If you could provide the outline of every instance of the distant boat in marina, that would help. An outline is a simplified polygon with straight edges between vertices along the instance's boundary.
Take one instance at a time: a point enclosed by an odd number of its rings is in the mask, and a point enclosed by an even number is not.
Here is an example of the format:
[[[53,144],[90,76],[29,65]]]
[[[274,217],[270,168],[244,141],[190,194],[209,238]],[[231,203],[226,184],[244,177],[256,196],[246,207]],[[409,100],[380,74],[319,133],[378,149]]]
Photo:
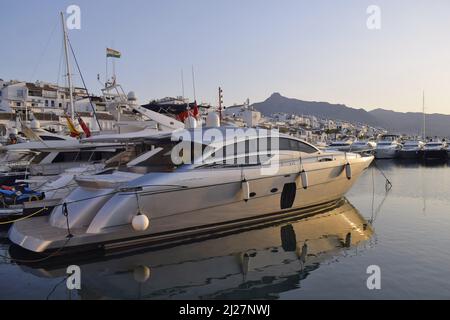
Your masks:
[[[333,151],[337,151],[346,152],[350,151],[350,149],[353,143],[353,141],[352,139],[348,139],[346,140],[340,140],[332,141],[328,146],[326,149],[326,150],[331,152]]]
[[[398,152],[402,147],[401,143],[400,142],[400,137],[397,135],[383,135],[377,142],[377,146],[375,152],[375,158],[378,159],[392,159],[396,157]]]
[[[433,140],[426,143],[422,151],[422,153],[423,159],[428,160],[444,160],[448,158],[448,154],[447,149],[448,145],[446,141],[442,140]]]
[[[407,140],[403,145],[402,150],[401,148],[398,152],[398,157],[402,159],[417,159],[421,157],[422,153],[425,143],[420,140]]]
[[[375,141],[369,140],[355,140],[351,146],[350,151],[371,151],[376,149],[377,144]]]

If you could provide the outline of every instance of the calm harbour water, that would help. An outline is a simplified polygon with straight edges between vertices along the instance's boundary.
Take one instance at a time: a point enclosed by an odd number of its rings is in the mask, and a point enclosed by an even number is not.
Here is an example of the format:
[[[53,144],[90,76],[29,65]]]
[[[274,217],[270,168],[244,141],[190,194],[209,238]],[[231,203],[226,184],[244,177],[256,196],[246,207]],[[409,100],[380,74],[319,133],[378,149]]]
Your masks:
[[[149,299],[211,299],[215,298],[300,299],[320,298],[329,299],[379,299],[450,298],[450,164],[436,164],[402,163],[391,161],[377,161],[377,165],[386,173],[394,187],[386,194],[384,179],[378,171],[372,168],[366,171],[347,195],[348,200],[337,209],[299,220],[204,241],[161,250],[143,251],[81,262],[81,290],[69,292],[65,284],[66,264],[46,265],[35,267],[14,264],[0,257],[0,299],[98,299],[102,298]],[[381,270],[381,290],[368,290],[366,284],[367,277],[366,268],[371,265],[378,265]],[[7,255],[9,242],[4,238],[6,231],[0,231],[0,254]]]

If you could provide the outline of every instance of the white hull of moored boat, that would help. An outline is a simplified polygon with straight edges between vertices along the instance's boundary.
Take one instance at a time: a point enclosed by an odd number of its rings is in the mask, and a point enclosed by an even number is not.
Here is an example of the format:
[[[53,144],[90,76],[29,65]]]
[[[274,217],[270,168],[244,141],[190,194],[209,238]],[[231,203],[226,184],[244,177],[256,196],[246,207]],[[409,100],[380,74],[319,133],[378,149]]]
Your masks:
[[[155,174],[149,179],[146,175],[123,186],[128,189],[112,194],[113,187],[95,189],[95,185],[102,182],[90,183],[86,181],[67,198],[69,213],[70,232],[74,236],[68,240],[68,232],[65,228],[66,218],[58,212],[53,212],[51,217],[39,217],[15,223],[9,232],[10,240],[26,249],[37,252],[62,248],[89,246],[110,248],[132,245],[152,241],[164,241],[180,237],[188,237],[203,232],[214,232],[232,227],[237,227],[265,219],[273,219],[282,214],[293,210],[306,209],[340,199],[351,187],[360,175],[370,164],[373,158],[349,154],[333,160],[321,162],[304,163],[303,167],[308,175],[308,185],[306,189],[302,187],[299,162],[291,161],[282,166],[277,174],[272,176],[261,176],[261,168],[251,169],[197,169],[197,176],[188,171],[173,173]],[[149,220],[149,227],[144,231],[134,231],[130,223],[138,211],[147,216]],[[88,201],[71,203],[88,195],[94,198]],[[241,180],[244,172],[245,181]],[[351,168],[346,170],[348,163]]]
[[[377,148],[375,152],[375,158],[378,159],[392,159],[397,157],[398,153],[398,149],[396,148]]]

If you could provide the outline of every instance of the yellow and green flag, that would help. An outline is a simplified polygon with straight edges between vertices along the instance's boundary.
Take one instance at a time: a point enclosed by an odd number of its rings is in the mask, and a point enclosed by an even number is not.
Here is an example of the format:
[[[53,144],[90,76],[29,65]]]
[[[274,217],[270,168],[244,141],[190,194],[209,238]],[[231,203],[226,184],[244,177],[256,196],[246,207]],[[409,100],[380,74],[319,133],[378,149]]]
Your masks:
[[[110,48],[106,48],[106,53],[107,57],[118,58],[120,58],[121,57],[121,53],[118,51]]]

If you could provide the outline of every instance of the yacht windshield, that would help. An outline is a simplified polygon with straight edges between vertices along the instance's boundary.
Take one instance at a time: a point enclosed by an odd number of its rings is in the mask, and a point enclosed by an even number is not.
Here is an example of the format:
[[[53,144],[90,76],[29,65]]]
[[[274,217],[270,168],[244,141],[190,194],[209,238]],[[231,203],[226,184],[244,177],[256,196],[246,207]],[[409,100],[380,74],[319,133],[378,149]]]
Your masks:
[[[181,166],[186,163],[194,161],[194,152],[188,152],[195,149],[194,143],[191,141],[191,150],[187,151],[184,149],[175,147],[181,142],[177,141],[172,141],[169,139],[158,139],[160,140],[147,141],[141,144],[134,145],[134,151],[135,157],[129,159],[128,164],[120,166],[119,170],[139,173],[160,172],[173,172]],[[201,145],[201,152],[205,151],[206,145]],[[186,152],[190,153],[190,157],[188,154],[182,155]],[[133,153],[128,151],[128,155]],[[175,155],[177,159],[172,158]]]

